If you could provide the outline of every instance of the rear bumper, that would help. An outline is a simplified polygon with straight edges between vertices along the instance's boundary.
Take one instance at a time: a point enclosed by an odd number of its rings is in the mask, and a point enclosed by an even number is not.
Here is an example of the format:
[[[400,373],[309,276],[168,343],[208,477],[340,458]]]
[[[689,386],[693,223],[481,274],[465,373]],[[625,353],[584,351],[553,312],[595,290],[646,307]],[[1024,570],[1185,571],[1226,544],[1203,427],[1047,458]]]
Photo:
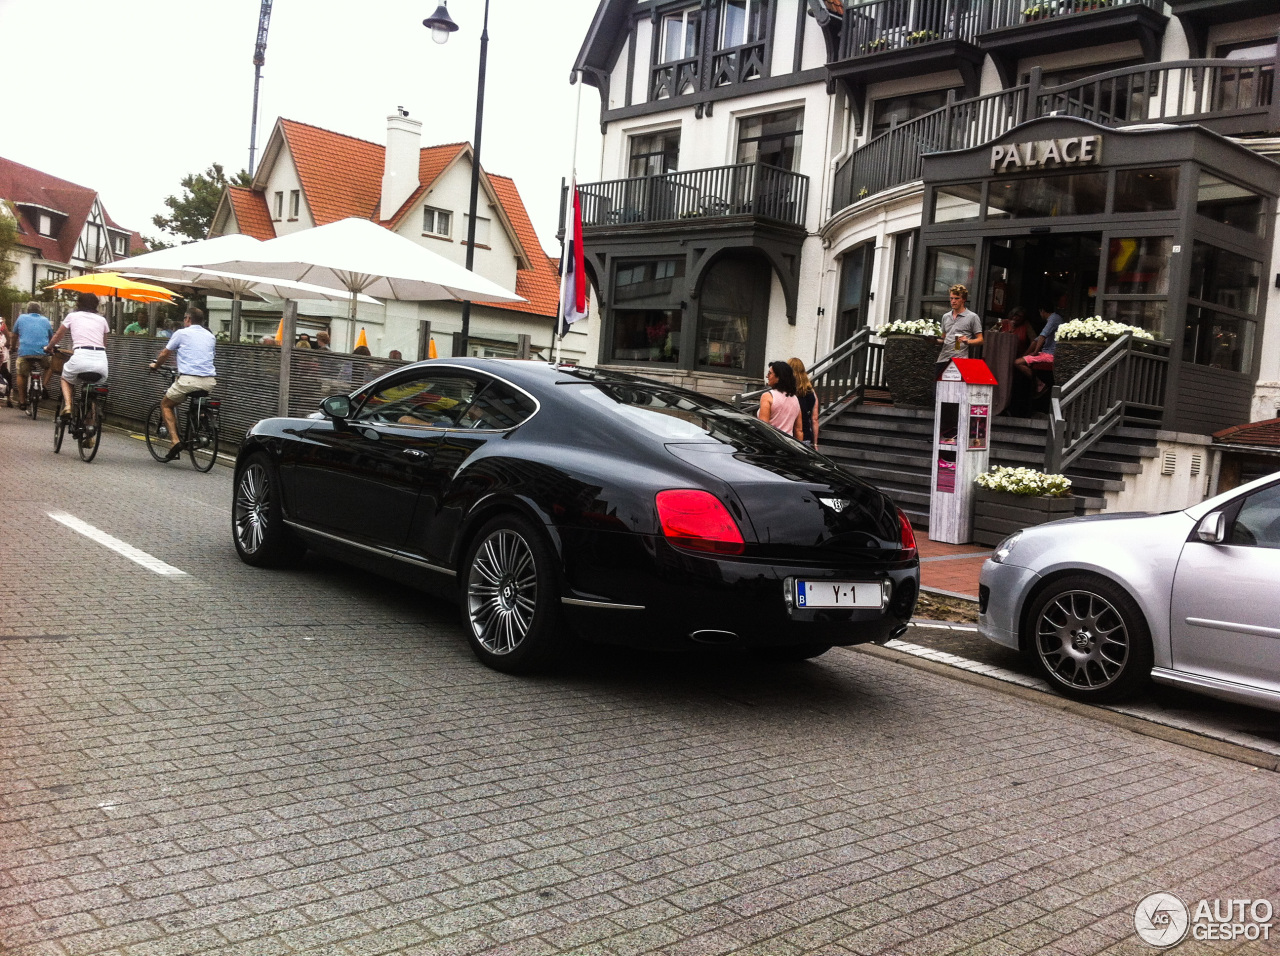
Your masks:
[[[720,556],[695,555],[673,549],[664,539],[634,535],[607,535],[596,542],[598,562],[567,568],[565,615],[576,631],[588,640],[663,649],[685,648],[699,643],[764,648],[810,643],[845,645],[885,641],[902,630],[912,615],[919,586],[919,563],[839,568],[768,564]],[[890,599],[883,608],[853,609],[800,608],[788,599],[789,583],[796,578],[812,580],[891,582]]]

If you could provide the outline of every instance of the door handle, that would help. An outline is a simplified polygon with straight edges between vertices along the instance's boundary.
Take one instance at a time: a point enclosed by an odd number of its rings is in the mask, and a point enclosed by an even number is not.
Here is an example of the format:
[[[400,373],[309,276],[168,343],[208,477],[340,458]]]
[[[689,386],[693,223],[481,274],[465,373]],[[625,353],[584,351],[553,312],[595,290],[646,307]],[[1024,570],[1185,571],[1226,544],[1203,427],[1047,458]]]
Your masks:
[[[403,454],[412,458],[419,459],[424,459],[428,457],[427,453],[415,448],[407,448],[403,450]]]

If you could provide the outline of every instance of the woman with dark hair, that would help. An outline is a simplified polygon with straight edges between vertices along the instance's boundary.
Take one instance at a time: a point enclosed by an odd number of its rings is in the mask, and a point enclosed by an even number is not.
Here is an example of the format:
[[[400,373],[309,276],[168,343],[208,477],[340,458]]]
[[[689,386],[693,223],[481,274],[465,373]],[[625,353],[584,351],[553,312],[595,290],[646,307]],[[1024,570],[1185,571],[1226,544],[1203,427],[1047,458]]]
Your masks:
[[[786,361],[774,361],[769,364],[766,377],[770,389],[761,396],[758,418],[789,435],[794,435],[796,424],[800,414],[800,405],[796,395],[795,375]]]

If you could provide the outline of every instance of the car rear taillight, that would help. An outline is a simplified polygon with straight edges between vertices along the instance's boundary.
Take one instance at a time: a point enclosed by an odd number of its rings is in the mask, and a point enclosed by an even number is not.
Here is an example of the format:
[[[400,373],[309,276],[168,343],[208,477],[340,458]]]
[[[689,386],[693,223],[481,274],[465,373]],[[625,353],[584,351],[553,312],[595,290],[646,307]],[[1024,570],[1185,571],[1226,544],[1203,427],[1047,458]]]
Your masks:
[[[908,559],[915,558],[918,554],[915,536],[909,520],[903,511],[900,509],[896,509],[900,525],[901,535],[901,543],[902,549],[908,552]]]
[[[714,495],[706,491],[686,489],[661,491],[656,496],[656,505],[663,533],[674,546],[686,549],[721,554],[741,554],[744,550],[744,540],[738,526],[721,501]]]

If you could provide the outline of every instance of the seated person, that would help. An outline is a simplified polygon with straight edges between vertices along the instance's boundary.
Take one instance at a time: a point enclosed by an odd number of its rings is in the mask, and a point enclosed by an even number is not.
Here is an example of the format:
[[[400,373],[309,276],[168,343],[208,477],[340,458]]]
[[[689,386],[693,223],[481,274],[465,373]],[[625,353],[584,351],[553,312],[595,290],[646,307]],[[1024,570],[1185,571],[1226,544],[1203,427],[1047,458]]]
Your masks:
[[[1056,332],[1062,321],[1062,317],[1055,311],[1050,303],[1041,304],[1039,311],[1045,323],[1039,335],[1032,342],[1026,354],[1015,360],[1015,370],[1027,379],[1035,379],[1035,394],[1038,398],[1049,389],[1048,382],[1042,377],[1035,375],[1037,371],[1052,372],[1056,342]]]

